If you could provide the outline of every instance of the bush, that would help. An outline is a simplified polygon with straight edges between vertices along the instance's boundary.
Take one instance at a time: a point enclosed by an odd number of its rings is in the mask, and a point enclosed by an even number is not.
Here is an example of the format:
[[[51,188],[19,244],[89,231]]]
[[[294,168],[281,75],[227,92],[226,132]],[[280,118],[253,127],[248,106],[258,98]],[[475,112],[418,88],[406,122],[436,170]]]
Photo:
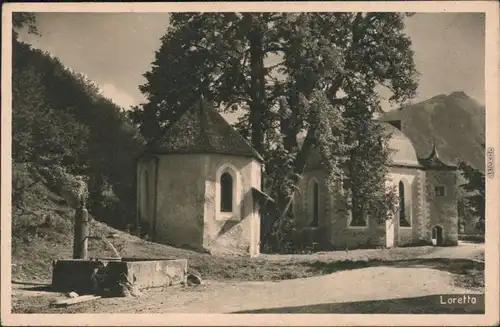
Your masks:
[[[12,203],[13,211],[23,210],[25,202],[26,191],[35,185],[38,181],[32,177],[28,169],[27,164],[18,164],[14,163],[12,169]]]
[[[52,167],[43,167],[42,170],[46,178],[47,183],[64,198],[67,204],[71,207],[75,209],[87,203],[89,195],[87,183],[88,179],[86,176],[76,175],[69,173],[65,167],[59,166]]]

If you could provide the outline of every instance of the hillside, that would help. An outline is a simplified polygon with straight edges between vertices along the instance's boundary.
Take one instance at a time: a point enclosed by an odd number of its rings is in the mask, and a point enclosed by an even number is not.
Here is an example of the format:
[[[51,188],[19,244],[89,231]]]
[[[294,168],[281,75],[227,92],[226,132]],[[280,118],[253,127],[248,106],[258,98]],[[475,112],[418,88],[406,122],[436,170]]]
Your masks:
[[[404,133],[412,140],[419,157],[425,157],[430,154],[434,140],[440,157],[447,162],[456,162],[460,159],[465,161],[480,171],[484,172],[484,154],[485,132],[485,108],[463,92],[455,92],[448,95],[439,95],[425,101],[386,113],[380,119],[384,121],[401,120]]]

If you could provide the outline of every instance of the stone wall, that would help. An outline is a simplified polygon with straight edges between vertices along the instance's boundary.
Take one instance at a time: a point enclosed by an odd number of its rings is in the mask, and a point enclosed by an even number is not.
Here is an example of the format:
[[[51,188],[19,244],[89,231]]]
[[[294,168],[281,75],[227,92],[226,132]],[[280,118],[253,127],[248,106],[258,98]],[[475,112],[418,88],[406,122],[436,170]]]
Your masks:
[[[457,200],[457,192],[458,192],[456,171],[446,170],[430,170],[426,172],[427,186],[427,205],[430,219],[427,222],[427,238],[431,240],[431,235],[432,227],[438,225],[443,228],[444,244],[447,245],[456,245],[458,242],[458,223]],[[444,196],[436,196],[435,191],[436,186],[445,186],[445,192]]]
[[[261,164],[249,157],[227,155],[209,154],[170,154],[158,156],[158,181],[155,177],[156,171],[156,162],[154,158],[141,160],[138,165],[138,214],[141,220],[149,222],[154,230],[153,241],[180,247],[187,247],[199,250],[208,250],[213,253],[249,254],[254,256],[259,254],[260,228],[260,217],[253,199],[252,186],[260,190],[261,178]],[[236,205],[238,214],[234,217],[220,217],[217,213],[217,171],[223,166],[233,167],[238,176],[238,189],[239,197]],[[146,190],[144,181],[145,171],[148,176],[148,190]],[[156,202],[156,212],[154,207]],[[155,193],[157,197],[155,202]]]
[[[137,167],[137,187],[136,191],[137,197],[137,216],[140,224],[144,226],[146,222],[151,228],[154,223],[154,211],[156,192],[156,158],[153,157],[149,158],[143,158],[139,160]]]
[[[399,216],[396,214],[395,221],[395,240],[394,244],[397,246],[416,244],[420,244],[426,241],[431,242],[426,236],[426,218],[427,214],[425,210],[425,203],[423,203],[422,193],[425,188],[425,175],[422,170],[408,167],[390,167],[390,173],[389,175],[392,186],[396,187],[396,192],[398,192],[397,188],[400,181],[402,181],[405,186],[405,196],[409,202],[407,212],[410,216],[411,223],[411,227],[404,227],[399,225]]]
[[[294,198],[294,213],[298,227],[304,230],[303,234],[316,236],[316,242],[320,243],[323,248],[330,248],[337,249],[386,246],[386,222],[368,221],[367,227],[355,227],[349,226],[351,215],[342,202],[343,190],[339,187],[335,195],[329,192],[324,182],[325,172],[320,169],[308,169],[299,184],[299,191]],[[400,180],[404,180],[405,188],[405,195],[408,199],[408,211],[411,221],[411,227],[399,227],[399,217],[393,220],[394,225],[394,246],[399,246],[425,243],[430,243],[428,222],[429,216],[426,204],[427,200],[425,191],[426,175],[422,170],[409,167],[390,167],[390,172],[388,184],[397,188]],[[315,229],[310,227],[312,219],[310,211],[312,194],[310,184],[313,179],[319,183],[320,189],[319,197],[320,201],[319,209],[320,213],[319,226]],[[310,160],[316,161],[314,157]]]
[[[259,254],[260,232],[260,216],[253,198],[252,187],[260,189],[261,179],[261,170],[260,163],[250,158],[240,156],[222,155],[213,154],[206,157],[204,161],[204,175],[206,176],[205,189],[205,194],[203,242],[204,248],[215,254],[242,254],[255,256]],[[237,175],[239,187],[239,193],[237,207],[237,214],[231,217],[224,217],[218,213],[216,201],[220,201],[217,195],[218,190],[217,185],[217,171],[223,167],[229,167],[237,171]]]
[[[299,192],[297,192],[294,201],[294,215],[296,219],[296,223],[299,230],[299,237],[303,242],[310,243],[312,238],[316,238],[315,242],[322,244],[328,244],[331,235],[332,223],[330,215],[331,211],[330,204],[332,198],[329,191],[324,183],[325,177],[324,171],[320,169],[305,171],[302,179],[299,183]],[[312,182],[317,182],[319,186],[319,212],[318,227],[311,226],[313,220],[312,213]]]
[[[155,235],[154,239],[156,242],[163,243],[180,247],[188,247],[196,249],[203,249],[203,221],[205,182],[205,178],[204,161],[208,158],[202,154],[192,154],[186,155],[182,154],[161,155],[159,161],[157,189],[158,198],[156,212]]]

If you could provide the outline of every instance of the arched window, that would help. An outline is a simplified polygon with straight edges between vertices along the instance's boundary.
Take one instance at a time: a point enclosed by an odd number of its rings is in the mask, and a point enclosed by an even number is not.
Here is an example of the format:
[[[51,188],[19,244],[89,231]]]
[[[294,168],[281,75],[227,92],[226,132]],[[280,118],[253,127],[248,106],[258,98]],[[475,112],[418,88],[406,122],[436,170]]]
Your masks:
[[[141,193],[142,201],[141,206],[142,208],[143,218],[147,219],[148,217],[149,212],[148,208],[149,200],[149,178],[148,173],[149,172],[145,171],[143,172],[142,181],[143,189]]]
[[[226,172],[221,175],[220,182],[220,204],[221,212],[233,212],[233,179],[231,175],[227,172]]]
[[[316,181],[314,184],[313,191],[313,218],[312,225],[314,226],[318,226],[319,218],[319,185]]]
[[[237,169],[230,164],[224,164],[217,170],[216,174],[215,193],[216,215],[216,220],[228,220],[226,219],[236,220],[240,219],[241,213],[240,214],[241,191],[241,178]]]
[[[319,184],[314,178],[310,183],[309,188],[310,206],[311,224],[312,227],[318,227],[319,223],[319,210],[320,206],[319,199]]]
[[[401,227],[411,227],[411,218],[408,213],[407,208],[407,203],[405,195],[405,186],[403,182],[404,181],[400,181],[398,185],[399,193],[399,222]]]

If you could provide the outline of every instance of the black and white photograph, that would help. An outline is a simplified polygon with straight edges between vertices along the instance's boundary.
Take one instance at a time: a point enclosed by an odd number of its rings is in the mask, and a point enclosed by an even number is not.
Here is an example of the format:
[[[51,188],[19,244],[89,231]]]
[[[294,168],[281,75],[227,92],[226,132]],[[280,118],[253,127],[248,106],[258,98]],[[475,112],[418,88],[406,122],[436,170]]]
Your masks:
[[[2,323],[6,326],[20,316],[23,325],[40,324],[33,317],[53,317],[46,324],[142,324],[157,314],[226,314],[227,322],[255,324],[275,324],[311,313],[300,324],[335,324],[346,324],[341,317],[352,316],[351,324],[378,325],[374,314],[386,317],[382,324],[498,325],[498,184],[495,155],[498,139],[498,6],[493,2],[436,2],[423,12],[423,3],[326,3],[260,3],[152,3],[123,3],[108,7],[103,3],[6,4],[2,11]],[[149,324],[190,324],[187,320],[162,318]],[[108,314],[91,322],[77,314]]]

